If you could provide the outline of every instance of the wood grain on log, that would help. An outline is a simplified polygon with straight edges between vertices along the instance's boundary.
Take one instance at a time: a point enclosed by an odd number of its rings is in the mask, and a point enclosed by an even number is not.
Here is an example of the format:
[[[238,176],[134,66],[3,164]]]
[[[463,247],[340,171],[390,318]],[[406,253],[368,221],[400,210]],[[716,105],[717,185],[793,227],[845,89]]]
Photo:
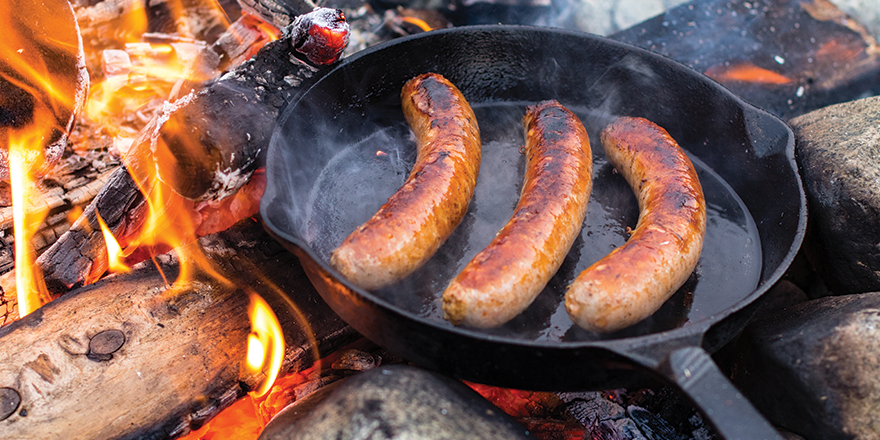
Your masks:
[[[359,337],[320,300],[295,258],[272,240],[255,221],[248,220],[228,231],[202,238],[201,242],[209,257],[235,285],[231,286],[204,276],[169,290],[155,266],[143,265],[128,273],[108,277],[94,284],[71,292],[0,330],[0,437],[5,439],[138,438],[174,438],[196,428],[264,379],[243,367],[250,324],[247,315],[248,289],[258,293],[272,305],[283,328],[287,347],[282,372],[311,364],[315,358],[315,350],[325,353]],[[172,258],[163,265],[166,276],[175,276],[178,265]],[[276,292],[286,292],[295,309]]]

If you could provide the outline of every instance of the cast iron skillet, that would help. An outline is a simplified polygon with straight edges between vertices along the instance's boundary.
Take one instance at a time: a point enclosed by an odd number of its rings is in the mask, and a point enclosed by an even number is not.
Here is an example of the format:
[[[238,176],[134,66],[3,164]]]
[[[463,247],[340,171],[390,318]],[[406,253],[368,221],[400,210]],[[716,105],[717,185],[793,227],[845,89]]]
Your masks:
[[[775,432],[735,390],[708,355],[737,335],[756,308],[756,300],[782,276],[802,242],[806,221],[805,198],[793,156],[793,134],[780,120],[750,105],[706,77],[656,54],[598,37],[568,31],[516,26],[479,26],[436,31],[393,41],[356,54],[328,73],[284,113],[273,136],[267,163],[268,186],[260,208],[267,229],[301,259],[309,277],[328,304],[363,335],[422,366],[468,380],[516,388],[552,390],[599,389],[636,385],[650,376],[669,379],[687,393],[727,438],[775,437]],[[608,336],[573,327],[563,308],[564,287],[584,268],[626,240],[625,226],[634,226],[639,212],[630,189],[605,161],[596,135],[617,115],[643,116],[666,128],[696,162],[709,209],[707,237],[697,270],[683,288],[647,321]],[[438,301],[446,284],[511,216],[523,178],[521,117],[527,104],[553,98],[575,111],[593,137],[594,187],[583,231],[559,272],[527,312],[502,328],[487,330],[455,327],[442,320]],[[440,73],[457,85],[472,104],[480,125],[484,154],[476,195],[464,222],[426,267],[393,287],[370,293],[347,282],[328,265],[328,253],[358,225],[370,217],[405,178],[413,162],[415,146],[400,110],[400,88],[407,79],[428,71]]]

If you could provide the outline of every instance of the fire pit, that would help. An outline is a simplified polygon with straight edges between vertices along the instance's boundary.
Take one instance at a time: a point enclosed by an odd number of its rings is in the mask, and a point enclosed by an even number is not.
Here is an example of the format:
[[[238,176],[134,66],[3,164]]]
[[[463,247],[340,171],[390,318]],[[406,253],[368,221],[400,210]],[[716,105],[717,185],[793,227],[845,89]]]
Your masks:
[[[514,26],[467,26],[489,23],[552,25],[584,30],[583,5],[555,2],[339,3],[323,20],[297,20],[316,5],[267,1],[220,2],[221,10],[197,4],[161,6],[111,0],[75,6],[93,89],[77,128],[59,126],[69,151],[37,180],[51,210],[30,251],[0,252],[2,304],[6,309],[0,340],[11,354],[0,362],[0,432],[110,438],[122,436],[217,438],[207,420],[230,427],[226,438],[255,437],[273,414],[326,385],[379,364],[410,362],[478,383],[469,384],[540,438],[636,438],[665,430],[656,414],[638,408],[683,408],[678,423],[701,410],[717,431],[703,436],[776,435],[743,398],[717,395],[718,388],[732,388],[707,352],[726,368],[732,341],[762,302],[757,300],[782,278],[795,279],[804,262],[795,258],[806,226],[789,129],[772,115],[788,118],[877,90],[880,58],[870,34],[825,1],[692,2],[643,23],[626,22],[623,6],[611,6],[613,39],[648,49],[684,63],[692,70],[635,47],[576,32]],[[325,176],[346,173],[340,145],[385,152],[370,159],[399,178],[407,169],[408,134],[395,99],[403,80],[429,69],[451,77],[475,106],[486,143],[484,167],[499,185],[479,188],[474,211],[491,217],[505,195],[515,198],[517,154],[506,155],[504,146],[516,145],[521,104],[554,97],[574,109],[594,138],[613,115],[643,115],[666,127],[696,161],[711,207],[708,247],[695,275],[665,307],[647,322],[604,337],[572,327],[555,296],[568,280],[562,273],[524,316],[495,331],[455,328],[439,319],[435,289],[493,230],[474,214],[436,260],[403,284],[376,293],[362,290],[341,279],[326,264],[326,256],[343,228],[337,223],[314,219],[315,212],[333,211],[346,225],[359,220],[332,210],[364,201],[374,204],[388,195],[359,194],[358,173],[336,186]],[[597,153],[595,189],[584,231],[563,272],[575,273],[627,238],[607,231],[632,225],[638,214],[630,191]],[[347,61],[327,66],[299,50],[321,50],[344,42],[333,27],[343,19],[352,26]],[[278,146],[289,143],[318,146],[334,160],[288,164]],[[40,268],[48,289],[32,288],[11,273],[13,254],[21,258],[13,266]],[[149,18],[120,44],[110,35],[115,16]],[[178,63],[193,76],[160,80],[144,66]],[[91,413],[111,421],[92,430],[59,429],[53,420],[75,425]],[[311,208],[313,229],[281,228],[302,221],[290,201]],[[277,181],[292,168],[309,189],[292,191]],[[273,310],[280,328],[258,327],[256,310]],[[14,289],[43,292],[35,306],[14,299]],[[302,259],[304,268],[261,229],[263,223]],[[19,222],[4,243],[32,243]],[[287,139],[276,136],[268,162],[265,156],[275,121]],[[0,209],[0,227],[11,228],[12,206]],[[225,408],[250,414],[247,419],[216,417]],[[700,74],[702,72],[770,113],[759,110]],[[603,408],[572,419],[576,407],[588,404]],[[169,241],[144,238],[173,230],[182,234]],[[720,42],[706,53],[690,50],[708,40]],[[122,396],[101,395],[101,389],[130,390]],[[268,180],[261,217],[254,214]],[[247,366],[273,345],[277,352]],[[697,409],[669,383],[691,394]],[[83,411],[81,399],[100,403]],[[695,415],[690,429],[703,425]]]

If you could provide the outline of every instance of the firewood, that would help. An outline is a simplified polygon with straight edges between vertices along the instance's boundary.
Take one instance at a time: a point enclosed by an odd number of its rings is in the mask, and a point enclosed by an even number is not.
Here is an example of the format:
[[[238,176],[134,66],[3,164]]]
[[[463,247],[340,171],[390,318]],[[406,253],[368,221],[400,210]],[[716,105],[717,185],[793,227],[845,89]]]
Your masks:
[[[242,10],[250,14],[258,16],[275,27],[281,29],[291,24],[296,16],[308,13],[315,9],[318,6],[311,0],[238,0]]]
[[[46,280],[47,288],[56,295],[67,292],[70,288],[84,284],[88,275],[97,269],[92,266],[101,262],[105,254],[105,242],[95,213],[100,213],[101,217],[114,235],[121,235],[127,230],[136,228],[146,211],[145,199],[125,168],[120,166],[109,178],[106,183],[77,220],[57,241],[39,256],[36,263],[42,271]],[[105,266],[100,272],[106,270]]]
[[[328,51],[309,43],[309,34],[316,26],[325,32],[339,35],[342,46],[333,48],[341,53],[347,40],[348,27],[340,10],[321,8],[297,18],[284,32],[282,37],[265,45],[255,57],[228,73],[203,85],[196,91],[177,100],[142,130],[124,160],[134,175],[141,175],[137,169],[157,169],[161,179],[182,196],[197,201],[221,199],[235,193],[262,164],[276,119],[282,109],[295,98],[328,67],[316,64],[312,51],[322,54]],[[309,50],[300,51],[304,44]],[[323,61],[335,62],[335,58]]]
[[[104,243],[94,212],[98,212],[115,237],[130,235],[144,216],[144,198],[131,174],[144,175],[143,169],[153,169],[161,159],[152,155],[152,147],[160,136],[175,155],[179,166],[167,171],[162,180],[173,186],[178,193],[189,198],[223,198],[235,193],[247,184],[252,173],[262,165],[273,128],[280,111],[319,77],[323,68],[314,67],[296,58],[290,50],[297,32],[290,31],[287,35],[264,46],[255,57],[219,78],[203,85],[173,106],[173,110],[152,121],[142,131],[126,158],[126,169],[117,171],[85,210],[84,216],[38,258],[37,263],[43,272],[48,288],[57,295],[99,276],[106,268],[94,265],[103,257]],[[218,182],[218,171],[228,171],[237,178]]]
[[[231,285],[203,275],[192,281],[169,288],[158,270],[150,264],[141,265],[131,272],[107,277],[95,284],[71,292],[0,330],[0,438],[87,438],[174,438],[198,427],[255,386],[265,377],[249,372],[243,365],[250,326],[246,310],[251,289],[268,301],[279,318],[287,345],[282,371],[309,366],[317,357],[360,338],[321,301],[295,257],[271,239],[255,221],[247,220],[233,229],[201,239],[202,247]],[[173,258],[163,258],[162,269],[166,277],[174,277],[179,265]],[[298,309],[294,311],[278,292],[284,292]]]
[[[226,19],[222,11],[206,2],[190,1],[175,3],[180,9],[170,7],[168,2],[156,2],[141,0],[105,0],[96,2],[87,2],[76,8],[76,16],[82,30],[83,41],[90,71],[100,72],[102,49],[118,49],[117,45],[122,41],[132,41],[142,38],[145,32],[171,34],[193,38],[205,41],[213,41],[224,28]],[[131,25],[140,22],[141,27]]]

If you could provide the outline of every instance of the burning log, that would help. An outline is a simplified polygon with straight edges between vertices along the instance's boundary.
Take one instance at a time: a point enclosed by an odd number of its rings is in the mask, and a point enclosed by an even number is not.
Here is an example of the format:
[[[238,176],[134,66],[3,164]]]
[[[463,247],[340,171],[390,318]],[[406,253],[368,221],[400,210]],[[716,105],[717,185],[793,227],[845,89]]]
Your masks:
[[[126,164],[134,175],[147,175],[146,169],[157,169],[158,177],[182,196],[197,201],[222,199],[236,192],[261,165],[275,121],[281,109],[295,97],[303,86],[315,78],[319,66],[335,63],[347,43],[348,27],[341,10],[322,8],[297,18],[294,24],[284,29],[283,37],[265,46],[255,58],[198,91],[187,95],[168,107],[166,112],[155,119],[141,133],[135,144],[126,156]]]
[[[287,346],[281,371],[305,367],[321,355],[356,340],[359,336],[329,310],[317,295],[294,256],[273,242],[257,223],[247,221],[235,228],[200,240],[208,255],[233,285],[203,275],[193,281],[170,287],[164,284],[163,275],[152,265],[139,266],[130,273],[108,277],[93,285],[72,292],[0,330],[0,432],[4,438],[173,438],[196,428],[262,381],[263,373],[252,373],[243,366],[250,327],[247,312],[249,289],[267,299],[278,315]],[[168,257],[161,266],[168,277],[180,266]],[[290,292],[293,296],[286,301],[277,292]]]
[[[142,223],[142,218],[145,213],[145,199],[124,167],[120,167],[110,177],[106,183],[70,229],[65,233],[37,259],[37,263],[45,275],[47,288],[57,294],[65,292],[76,284],[83,285],[90,273],[102,273],[107,270],[105,242],[95,213],[99,213],[114,235],[120,235]]]
[[[206,225],[195,233],[199,235],[218,231],[239,219],[254,214],[262,192],[261,181],[251,183],[253,173],[261,166],[277,116],[306,86],[317,78],[321,68],[311,65],[316,60],[336,61],[345,45],[347,30],[341,11],[322,8],[295,21],[280,39],[266,45],[255,57],[229,73],[204,85],[173,104],[144,128],[124,159],[127,169],[116,172],[74,225],[37,259],[37,263],[42,270],[48,287],[55,295],[94,280],[106,271],[106,255],[103,236],[98,223],[97,212],[115,237],[130,237],[143,223],[146,214],[145,194],[164,182],[185,198],[196,200],[187,204],[197,223],[206,217],[197,211],[224,212],[222,203],[240,207],[225,223]],[[158,167],[159,176],[152,175]]]
[[[216,2],[205,2],[194,0],[187,0],[176,2],[157,2],[141,0],[102,0],[104,1],[77,2],[83,4],[76,8],[77,19],[81,26],[88,68],[93,72],[99,71],[101,51],[118,41],[134,42],[140,40],[143,34],[148,33],[182,36],[213,42],[227,26],[226,10],[229,0],[223,0]]]

